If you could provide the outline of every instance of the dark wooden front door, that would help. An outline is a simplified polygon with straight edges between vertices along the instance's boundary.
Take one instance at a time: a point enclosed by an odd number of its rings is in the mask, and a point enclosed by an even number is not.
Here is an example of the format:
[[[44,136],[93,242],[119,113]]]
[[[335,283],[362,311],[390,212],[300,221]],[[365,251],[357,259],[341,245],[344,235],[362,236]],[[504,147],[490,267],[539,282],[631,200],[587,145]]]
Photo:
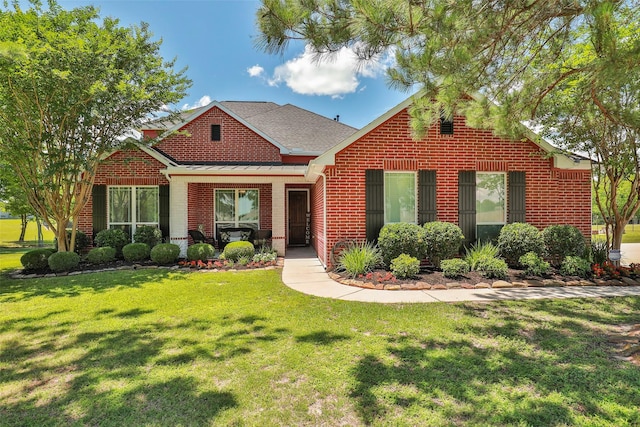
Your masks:
[[[289,246],[299,246],[307,244],[306,234],[307,230],[307,191],[289,191],[289,207],[288,211],[289,225]]]

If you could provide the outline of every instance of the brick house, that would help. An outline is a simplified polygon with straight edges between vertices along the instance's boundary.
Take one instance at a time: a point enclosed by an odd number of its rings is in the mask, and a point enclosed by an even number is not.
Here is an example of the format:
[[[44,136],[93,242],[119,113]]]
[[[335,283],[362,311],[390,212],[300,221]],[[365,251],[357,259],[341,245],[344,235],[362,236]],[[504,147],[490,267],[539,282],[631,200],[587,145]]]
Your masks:
[[[217,102],[182,115],[177,123],[156,122],[142,131],[147,136],[160,138],[155,146],[113,153],[98,172],[93,194],[80,219],[80,229],[90,235],[111,227],[122,227],[131,233],[141,224],[157,225],[171,242],[180,245],[184,254],[191,241],[187,230],[201,228],[207,236],[216,236],[221,229],[238,226],[272,230],[272,245],[282,255],[288,246],[311,245],[325,265],[330,265],[330,250],[336,242],[345,239],[375,239],[383,223],[403,221],[423,223],[435,219],[460,224],[468,242],[495,235],[506,222],[527,222],[543,229],[546,225],[572,223],[589,237],[591,228],[591,178],[589,161],[560,153],[532,134],[530,139],[515,141],[500,139],[489,131],[466,128],[462,116],[433,126],[421,141],[412,139],[409,121],[410,98],[359,130],[290,105],[281,106],[270,102]]]

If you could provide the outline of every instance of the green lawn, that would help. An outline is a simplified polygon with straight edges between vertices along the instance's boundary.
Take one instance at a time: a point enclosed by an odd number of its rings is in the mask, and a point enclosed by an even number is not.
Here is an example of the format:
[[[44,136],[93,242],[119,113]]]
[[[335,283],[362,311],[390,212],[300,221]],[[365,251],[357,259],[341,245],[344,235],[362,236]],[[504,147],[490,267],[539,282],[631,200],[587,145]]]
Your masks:
[[[37,226],[34,220],[27,223],[27,228],[25,234],[25,242],[18,242],[20,235],[21,223],[19,219],[0,219],[0,246],[36,246],[38,237],[37,232]],[[52,231],[43,226],[42,229],[44,242],[49,246],[51,245],[55,237]]]
[[[640,225],[635,224],[625,226],[625,233],[623,234],[622,243],[640,243]],[[600,225],[601,226],[593,226],[592,229],[595,230],[600,230],[604,227]],[[604,239],[604,234],[600,234],[601,238]]]
[[[317,298],[293,292],[281,283],[279,270],[232,273],[183,273],[157,269],[26,280],[0,279],[0,426],[96,425],[105,426],[152,425],[212,425],[223,426],[356,425],[429,426],[546,425],[640,426],[640,368],[612,358],[606,336],[616,325],[640,322],[640,298],[633,298],[450,304],[380,305]],[[4,253],[0,259],[15,257]]]

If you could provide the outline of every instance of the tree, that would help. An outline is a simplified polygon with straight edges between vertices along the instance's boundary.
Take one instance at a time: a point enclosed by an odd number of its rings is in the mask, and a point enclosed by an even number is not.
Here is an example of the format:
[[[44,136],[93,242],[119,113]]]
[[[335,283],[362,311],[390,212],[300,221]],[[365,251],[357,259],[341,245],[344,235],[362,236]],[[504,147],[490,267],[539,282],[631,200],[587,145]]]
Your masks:
[[[18,241],[23,242],[25,237],[28,220],[29,215],[33,215],[34,211],[28,202],[24,192],[19,185],[12,167],[0,159],[0,200],[4,201],[4,207],[6,211],[12,215],[21,217],[21,229]]]
[[[491,128],[498,134],[517,138],[523,136],[521,121],[526,120],[545,127],[545,134],[557,136],[569,131],[573,136],[555,139],[566,149],[581,147],[599,163],[593,174],[603,174],[610,180],[600,179],[600,185],[618,185],[622,176],[633,179],[631,198],[622,207],[615,202],[615,190],[611,187],[606,201],[602,202],[603,215],[613,218],[613,248],[618,248],[622,230],[637,208],[637,136],[640,129],[640,3],[636,1],[612,0],[455,1],[443,0],[264,0],[256,15],[261,34],[256,45],[268,52],[282,54],[291,40],[305,40],[321,58],[344,47],[352,48],[364,62],[387,52],[395,52],[396,64],[387,71],[391,86],[408,90],[419,87],[411,109],[413,129],[419,137],[441,115],[464,114],[470,126]]]
[[[184,76],[185,70],[173,71],[174,61],[165,62],[158,52],[162,41],[153,41],[147,25],[122,28],[117,19],[107,18],[100,21],[97,9],[90,6],[66,11],[51,0],[46,11],[34,0],[30,9],[23,11],[16,2],[10,10],[6,3],[0,11],[0,156],[12,165],[21,187],[34,210],[56,234],[60,251],[74,250],[77,217],[90,196],[97,168],[107,154],[128,144],[123,137],[129,130],[138,126],[152,113],[181,99],[191,82]],[[72,222],[71,238],[67,239],[66,226]]]

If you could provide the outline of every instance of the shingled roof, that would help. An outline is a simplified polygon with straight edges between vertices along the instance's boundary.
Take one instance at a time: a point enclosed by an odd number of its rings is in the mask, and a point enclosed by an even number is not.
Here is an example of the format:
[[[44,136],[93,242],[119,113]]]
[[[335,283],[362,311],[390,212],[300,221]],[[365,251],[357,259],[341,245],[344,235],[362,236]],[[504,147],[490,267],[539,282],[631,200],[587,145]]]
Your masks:
[[[298,154],[319,155],[348,137],[358,130],[347,125],[290,104],[280,105],[270,102],[234,101],[225,101],[219,102],[215,101],[206,106],[181,113],[173,122],[163,119],[154,121],[144,126],[142,130],[157,130],[162,131],[176,129],[195,119],[206,111],[216,106],[242,121],[249,127],[262,134],[279,146],[284,147],[292,154]]]

